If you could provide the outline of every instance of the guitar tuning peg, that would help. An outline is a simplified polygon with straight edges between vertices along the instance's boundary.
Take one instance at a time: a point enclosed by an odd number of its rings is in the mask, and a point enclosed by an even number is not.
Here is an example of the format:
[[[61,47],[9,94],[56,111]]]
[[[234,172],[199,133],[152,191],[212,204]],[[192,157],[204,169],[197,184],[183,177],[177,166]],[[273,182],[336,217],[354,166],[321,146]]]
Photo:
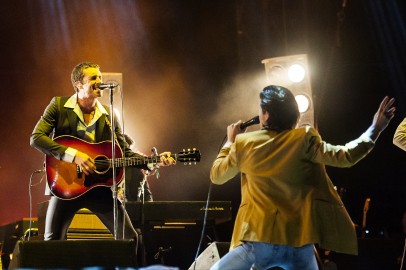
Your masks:
[[[189,147],[188,150],[189,153],[191,151]]]

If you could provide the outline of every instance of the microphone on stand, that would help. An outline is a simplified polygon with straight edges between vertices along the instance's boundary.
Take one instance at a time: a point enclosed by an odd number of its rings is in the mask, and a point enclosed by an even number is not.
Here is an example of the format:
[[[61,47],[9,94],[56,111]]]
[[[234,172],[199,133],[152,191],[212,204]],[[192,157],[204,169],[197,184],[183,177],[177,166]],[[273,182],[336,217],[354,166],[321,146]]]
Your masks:
[[[112,83],[102,83],[98,85],[95,85],[95,87],[101,90],[107,89],[114,88],[118,87],[118,84]]]
[[[259,116],[256,116],[251,119],[245,122],[244,122],[240,125],[240,129],[243,129],[241,130],[245,129],[250,126],[255,124],[259,124],[260,123],[259,118]]]

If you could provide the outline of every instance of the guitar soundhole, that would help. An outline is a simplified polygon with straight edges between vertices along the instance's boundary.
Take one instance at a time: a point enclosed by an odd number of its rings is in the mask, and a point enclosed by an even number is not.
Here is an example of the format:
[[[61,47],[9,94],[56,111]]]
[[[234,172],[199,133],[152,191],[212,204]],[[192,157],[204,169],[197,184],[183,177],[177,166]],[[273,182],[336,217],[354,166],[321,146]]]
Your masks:
[[[90,187],[96,184],[97,185],[98,183],[105,184],[107,179],[111,179],[113,177],[113,173],[112,173],[110,160],[105,156],[99,156],[95,158],[95,161],[96,169],[93,174],[85,176],[84,185],[86,187]],[[120,168],[116,168],[116,174],[117,176],[120,172]]]
[[[96,168],[95,173],[99,174],[103,174],[107,173],[111,166],[110,160],[105,156],[99,156],[95,158],[95,164]]]

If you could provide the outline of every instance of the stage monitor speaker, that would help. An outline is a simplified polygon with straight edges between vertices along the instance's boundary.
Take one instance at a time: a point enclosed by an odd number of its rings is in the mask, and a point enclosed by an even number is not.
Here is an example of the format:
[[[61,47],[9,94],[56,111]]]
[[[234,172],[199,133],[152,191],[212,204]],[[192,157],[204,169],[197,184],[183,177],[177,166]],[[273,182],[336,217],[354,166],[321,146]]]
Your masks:
[[[136,250],[136,244],[134,240],[57,240],[53,241],[19,241],[16,245],[13,254],[13,258],[8,269],[29,268],[62,268],[69,269],[87,267],[137,267]]]
[[[199,255],[197,259],[189,268],[189,270],[194,270],[209,269],[222,257],[228,252],[230,246],[230,242],[213,242]]]

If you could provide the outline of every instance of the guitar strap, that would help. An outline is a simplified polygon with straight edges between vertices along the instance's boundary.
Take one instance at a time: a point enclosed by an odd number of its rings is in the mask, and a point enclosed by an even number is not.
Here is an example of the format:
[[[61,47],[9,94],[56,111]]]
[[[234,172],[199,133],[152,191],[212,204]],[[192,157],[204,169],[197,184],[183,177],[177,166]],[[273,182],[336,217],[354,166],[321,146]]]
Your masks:
[[[118,143],[119,147],[120,145],[118,142],[115,132],[113,130],[111,123],[108,118],[109,117],[105,116],[106,122],[108,126],[109,126],[112,133],[114,137],[114,139],[117,145]]]
[[[111,123],[109,119],[109,116],[108,118],[106,114],[105,116],[106,122],[108,126],[109,126],[111,131],[114,135],[114,137],[116,144],[120,147],[123,152],[123,156],[125,156],[126,150],[126,145],[124,142],[123,147],[119,144],[117,137],[115,133],[114,131],[113,133],[113,129]],[[124,140],[125,142],[125,139]]]
[[[112,133],[113,134],[116,145],[118,145],[119,148],[122,148],[120,144],[119,143],[116,135],[114,131],[113,133],[113,129],[110,120],[109,122],[109,117],[105,116],[106,122],[108,126],[109,126]],[[123,148],[125,149],[122,149],[123,153],[123,156],[125,156],[125,150],[127,149]],[[125,177],[125,169],[124,171],[124,179]],[[125,143],[124,146],[125,147]]]

